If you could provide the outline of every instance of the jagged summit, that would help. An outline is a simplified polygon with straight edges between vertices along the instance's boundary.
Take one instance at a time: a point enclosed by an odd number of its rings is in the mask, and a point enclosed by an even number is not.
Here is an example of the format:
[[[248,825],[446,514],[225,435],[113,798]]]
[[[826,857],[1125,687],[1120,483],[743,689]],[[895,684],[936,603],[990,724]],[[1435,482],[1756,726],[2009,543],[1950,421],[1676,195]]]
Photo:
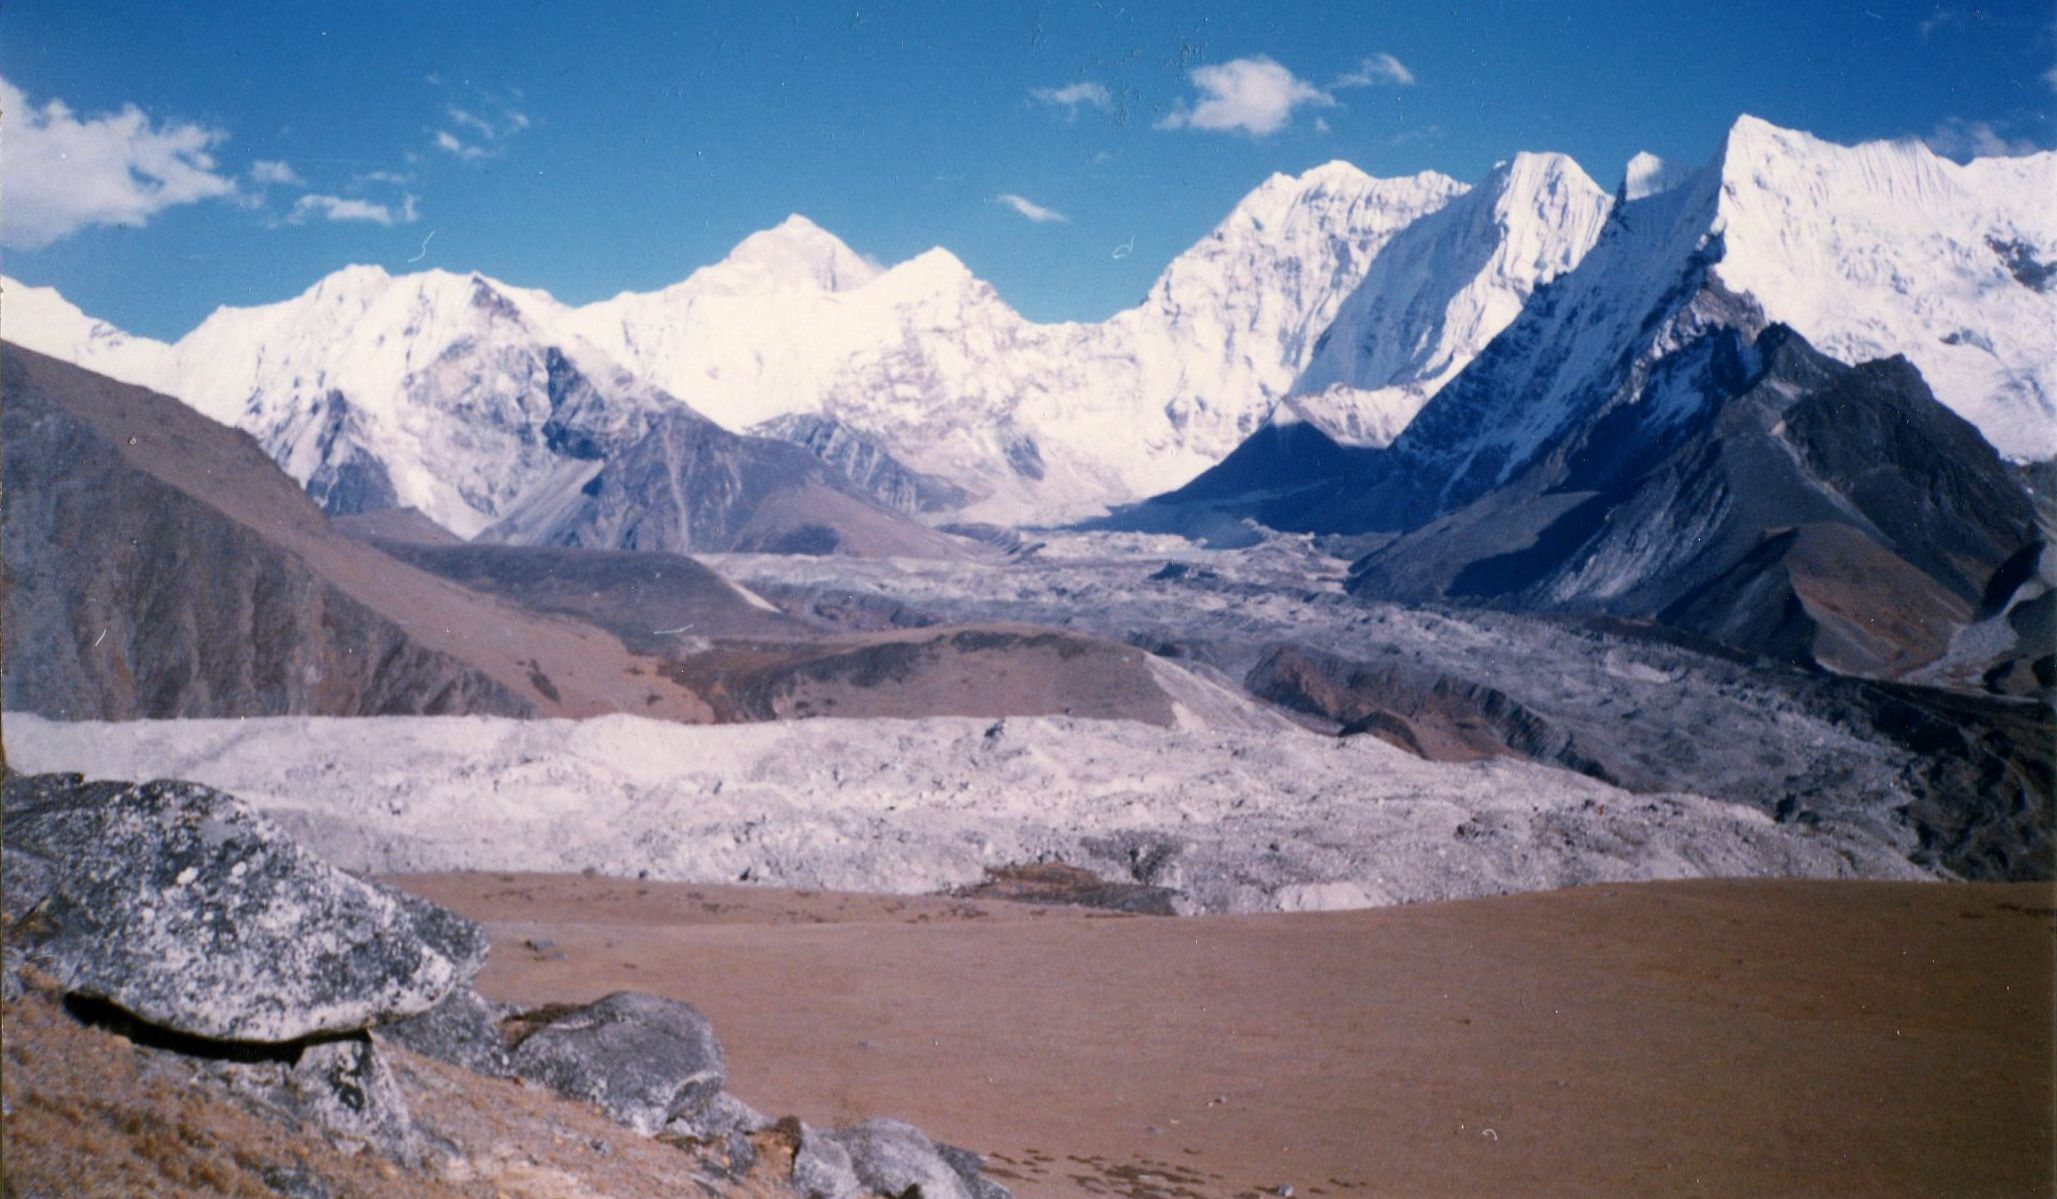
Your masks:
[[[1535,288],[1576,265],[1597,238],[1610,200],[1567,155],[1526,152],[1494,166],[1476,187],[1392,236],[1358,287],[1341,305],[1294,388],[1293,418],[1307,420],[1344,445],[1382,445],[1391,440],[1429,399],[1517,315]]]

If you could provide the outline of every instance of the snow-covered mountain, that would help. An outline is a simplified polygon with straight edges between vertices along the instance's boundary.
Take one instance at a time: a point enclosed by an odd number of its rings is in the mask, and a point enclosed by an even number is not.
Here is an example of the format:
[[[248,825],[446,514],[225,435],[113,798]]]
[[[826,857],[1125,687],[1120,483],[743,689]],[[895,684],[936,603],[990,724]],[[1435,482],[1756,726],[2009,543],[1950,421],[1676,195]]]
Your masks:
[[[7,278],[0,278],[0,338],[127,383],[167,390],[177,375],[174,349],[167,343],[126,333],[107,322],[87,315],[53,288],[28,286]]]
[[[881,273],[825,232],[797,217],[746,241],[730,258],[658,293],[622,296],[571,312],[567,326],[730,428],[743,429],[804,412],[825,417],[879,444],[909,469],[947,479],[973,496],[972,515],[1002,518],[1069,516],[1173,486],[1215,462],[1263,421],[1304,365],[1315,341],[1389,237],[1464,190],[1439,174],[1381,181],[1338,161],[1294,177],[1276,174],[1244,199],[1214,231],[1167,267],[1142,304],[1097,324],[1040,325],[1023,319],[947,250],[933,250]]]
[[[1620,403],[1676,404],[1683,417],[1697,400],[1689,393],[1645,392],[1653,363],[1719,325],[1755,331],[1774,321],[1788,325],[1826,353],[1847,363],[1902,354],[1917,366],[1941,402],[1972,422],[2005,456],[2048,459],[2057,450],[2057,271],[2057,152],[1955,165],[1913,140],[1841,147],[1746,116],[1734,123],[1713,162],[1674,185],[1616,205],[1598,243],[1577,268],[1535,296],[1519,317],[1392,444],[1428,513],[1470,500],[1545,452],[1572,426]],[[1637,179],[1645,189],[1677,176],[1647,163]]]
[[[1574,267],[1597,240],[1611,202],[1610,196],[1565,155],[1523,153],[1498,165],[1471,191],[1397,233],[1374,260],[1357,289],[1342,302],[1280,416],[1310,421],[1341,444],[1384,445],[1400,432],[1426,402],[1517,316],[1535,288]]]
[[[951,541],[874,502],[840,472],[789,441],[732,434],[626,369],[564,327],[566,309],[548,296],[472,275],[433,271],[395,277],[374,266],[334,272],[297,298],[263,307],[220,309],[174,346],[123,339],[47,295],[36,297],[22,344],[112,362],[114,376],[174,395],[217,421],[243,429],[331,515],[411,507],[461,537],[513,542],[663,550],[804,549],[810,552],[945,554],[960,552]]]
[[[1743,117],[1711,166],[1689,171],[1639,155],[1613,204],[1566,158],[1520,154],[1472,190],[1434,173],[1380,181],[1340,162],[1267,180],[1163,273],[1141,304],[1098,323],[1040,324],[1024,319],[945,249],[883,269],[795,216],[673,287],[576,308],[481,277],[347,268],[284,304],[220,311],[175,346],[125,336],[43,290],[7,284],[0,329],[20,343],[175,395],[250,432],[332,510],[410,504],[464,535],[585,536],[634,527],[643,485],[611,473],[607,516],[580,511],[581,490],[660,413],[699,412],[723,428],[797,441],[886,505],[1004,521],[1062,519],[1182,485],[1213,466],[1273,417],[1359,449],[1395,439],[1379,483],[1350,500],[1400,524],[1424,518],[1494,486],[1607,404],[1640,402],[1649,365],[1714,323],[1756,329],[1778,320],[1845,361],[1905,353],[1948,404],[2012,457],[2057,456],[2057,210],[2057,154],[1952,165],[1913,142],[1840,147]],[[701,451],[702,435],[678,427],[645,464],[649,486]]]
[[[333,513],[410,505],[462,537],[475,536],[548,475],[593,467],[576,445],[629,439],[672,401],[553,324],[562,308],[543,293],[512,288],[480,276],[434,271],[395,277],[376,267],[356,266],[334,273],[292,300],[256,308],[221,308],[177,344],[177,395],[207,415],[250,431],[281,466]]]

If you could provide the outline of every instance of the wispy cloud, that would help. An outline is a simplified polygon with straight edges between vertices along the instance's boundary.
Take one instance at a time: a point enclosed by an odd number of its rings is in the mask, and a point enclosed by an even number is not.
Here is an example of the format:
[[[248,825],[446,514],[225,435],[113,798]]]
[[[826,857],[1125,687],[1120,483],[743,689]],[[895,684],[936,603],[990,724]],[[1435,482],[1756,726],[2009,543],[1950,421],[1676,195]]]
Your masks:
[[[362,199],[322,194],[306,194],[297,199],[287,221],[293,224],[302,224],[314,219],[336,222],[364,222],[387,226],[412,223],[418,219],[417,198],[411,194],[404,195],[397,211],[390,205]]]
[[[424,81],[452,97],[444,106],[444,120],[430,130],[432,144],[441,151],[465,161],[494,157],[503,152],[505,141],[531,128],[533,121],[529,114],[516,107],[523,94],[518,88],[498,93],[465,81],[457,85],[448,84],[442,74],[430,73]]]
[[[1379,52],[1361,60],[1358,68],[1337,78],[1331,86],[1334,90],[1379,85],[1412,86],[1417,82],[1414,74],[1391,53]]]
[[[21,91],[0,78],[0,138],[6,145],[6,206],[0,236],[4,244],[28,250],[46,245],[94,224],[140,227],[153,215],[168,208],[237,194],[235,182],[220,172],[211,151],[228,137],[225,132],[192,122],[157,122],[133,104],[113,113],[81,118],[58,99],[33,107]]]
[[[1065,214],[1038,204],[1017,194],[1004,193],[994,197],[994,202],[1006,206],[1034,223],[1068,222],[1069,218]]]
[[[282,161],[258,160],[253,163],[249,171],[250,180],[259,185],[304,186],[305,182],[290,165]]]
[[[1201,98],[1190,105],[1183,101],[1157,123],[1158,128],[1245,133],[1254,138],[1272,135],[1289,123],[1295,110],[1303,106],[1325,108],[1338,106],[1331,94],[1301,79],[1271,58],[1262,55],[1197,67],[1189,75]]]
[[[483,118],[463,108],[453,105],[447,105],[446,111],[452,123],[458,128],[470,128],[486,138],[493,138],[496,134],[495,126]]]
[[[2038,152],[2042,147],[2030,139],[2009,137],[1990,122],[1951,117],[1939,124],[1924,140],[1933,151],[1945,157],[1960,160],[1973,158],[2018,156]]]
[[[2053,93],[2057,93],[2057,66],[2054,66],[2043,74],[2042,78],[2045,83]]]
[[[1030,89],[1030,97],[1041,104],[1064,109],[1068,120],[1074,120],[1082,107],[1090,107],[1109,113],[1114,109],[1113,97],[1104,85],[1090,81],[1082,81],[1058,87]]]
[[[478,145],[466,142],[446,130],[433,130],[433,142],[436,147],[463,160],[470,161],[491,156],[493,151]]]

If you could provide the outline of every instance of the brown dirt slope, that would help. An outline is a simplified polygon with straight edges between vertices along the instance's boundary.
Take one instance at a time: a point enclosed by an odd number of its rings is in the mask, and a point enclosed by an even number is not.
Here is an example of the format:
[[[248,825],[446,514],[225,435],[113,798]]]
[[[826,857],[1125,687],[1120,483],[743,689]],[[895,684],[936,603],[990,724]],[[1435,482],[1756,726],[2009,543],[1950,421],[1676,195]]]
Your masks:
[[[8,345],[0,356],[5,403],[8,705],[70,718],[472,712],[577,716],[624,710],[683,720],[705,719],[709,711],[693,694],[659,677],[612,636],[590,625],[538,616],[438,579],[342,535],[246,434],[217,425],[177,401]]]

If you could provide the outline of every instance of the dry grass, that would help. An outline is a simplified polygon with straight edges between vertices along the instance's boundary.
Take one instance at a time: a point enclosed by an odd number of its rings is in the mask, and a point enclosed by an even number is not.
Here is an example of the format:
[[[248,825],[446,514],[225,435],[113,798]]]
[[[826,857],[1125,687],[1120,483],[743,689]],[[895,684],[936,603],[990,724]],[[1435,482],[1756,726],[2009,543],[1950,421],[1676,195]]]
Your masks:
[[[371,1154],[337,1149],[312,1130],[296,1130],[268,1121],[177,1068],[150,1068],[139,1049],[119,1036],[75,1023],[48,989],[35,989],[0,1012],[6,1108],[0,1145],[0,1199],[130,1199],[135,1196],[278,1199],[265,1176],[286,1170],[315,1179],[336,1199],[385,1199],[394,1195],[480,1199],[660,1199],[703,1194],[765,1199],[790,1193],[776,1181],[791,1155],[768,1133],[763,1163],[750,1180],[726,1184],[701,1171],[690,1153],[611,1124],[595,1110],[524,1084],[483,1078],[384,1044],[418,1124],[442,1142],[424,1170],[405,1170]]]

